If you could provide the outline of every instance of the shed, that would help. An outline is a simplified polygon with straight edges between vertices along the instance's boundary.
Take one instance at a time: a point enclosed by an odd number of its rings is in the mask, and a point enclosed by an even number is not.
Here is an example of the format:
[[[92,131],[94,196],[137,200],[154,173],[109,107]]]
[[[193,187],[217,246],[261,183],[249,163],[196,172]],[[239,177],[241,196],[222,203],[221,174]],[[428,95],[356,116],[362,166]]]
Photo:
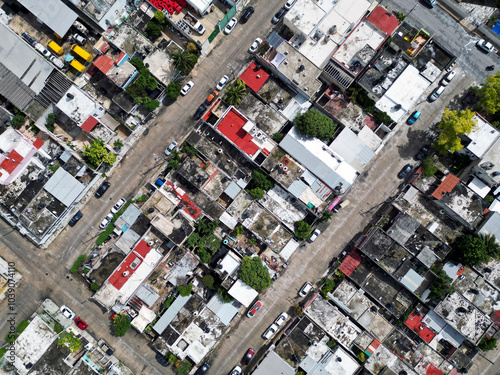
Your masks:
[[[217,294],[212,297],[212,299],[207,303],[207,308],[211,310],[220,320],[225,326],[229,325],[232,320],[237,314],[239,310],[242,306],[240,303],[235,300],[229,303],[224,303],[221,297]]]
[[[242,189],[238,186],[238,184],[233,181],[232,181],[224,191],[224,193],[232,199],[235,199],[236,197]]]
[[[173,320],[177,315],[182,308],[184,307],[191,297],[191,295],[185,297],[179,295],[167,310],[155,324],[152,329],[156,332],[161,335],[167,327]]]

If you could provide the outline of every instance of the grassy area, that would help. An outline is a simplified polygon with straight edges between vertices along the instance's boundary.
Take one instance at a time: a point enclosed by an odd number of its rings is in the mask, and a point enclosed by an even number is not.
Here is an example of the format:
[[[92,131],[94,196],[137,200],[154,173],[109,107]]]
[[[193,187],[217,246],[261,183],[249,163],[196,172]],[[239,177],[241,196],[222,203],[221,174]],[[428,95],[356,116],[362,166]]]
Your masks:
[[[71,273],[75,273],[78,272],[81,265],[86,259],[88,257],[85,255],[80,255],[74,263],[70,270]]]
[[[0,358],[2,358],[5,354],[7,352],[7,348],[1,348],[0,351]]]
[[[114,228],[114,222],[122,215],[132,202],[132,200],[128,200],[122,208],[122,209],[115,214],[112,219],[111,222],[105,229],[98,237],[96,241],[97,244],[100,245],[104,242],[109,235],[113,232]]]
[[[18,331],[16,332],[22,333],[26,328],[29,324],[29,322],[25,320],[22,320],[19,324],[16,329]]]

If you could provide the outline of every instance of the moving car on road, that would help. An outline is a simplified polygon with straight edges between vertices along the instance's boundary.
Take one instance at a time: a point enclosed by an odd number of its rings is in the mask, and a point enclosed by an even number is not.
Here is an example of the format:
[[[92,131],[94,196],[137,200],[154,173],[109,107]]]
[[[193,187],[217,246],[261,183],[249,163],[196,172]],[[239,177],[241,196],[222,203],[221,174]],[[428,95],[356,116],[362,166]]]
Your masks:
[[[249,348],[245,354],[241,361],[241,364],[245,366],[249,364],[249,363],[253,357],[255,353],[255,351],[251,348]]]
[[[262,306],[262,302],[261,301],[257,301],[248,312],[247,315],[247,317],[251,318],[259,311]]]
[[[100,198],[106,192],[110,186],[110,183],[106,181],[99,187],[100,188],[96,191],[95,196],[96,198]]]
[[[125,205],[126,201],[124,198],[120,198],[118,202],[111,208],[111,213],[114,214],[115,214]]]
[[[413,165],[411,164],[406,164],[401,170],[398,174],[397,176],[399,179],[403,179],[410,173],[413,168]]]
[[[188,81],[181,90],[181,95],[185,96],[194,86],[194,82],[192,81]]]
[[[67,318],[71,320],[73,320],[74,319],[76,315],[70,308],[65,305],[62,305],[60,308],[61,313]]]
[[[257,37],[250,47],[248,51],[250,52],[248,53],[252,53],[256,52],[256,51],[262,42],[262,39]]]
[[[236,18],[233,17],[228,23],[224,29],[224,33],[227,35],[229,35],[235,27],[237,23],[238,22]]]
[[[408,117],[407,124],[411,125],[415,123],[417,121],[421,114],[419,111],[415,111],[409,118]]]

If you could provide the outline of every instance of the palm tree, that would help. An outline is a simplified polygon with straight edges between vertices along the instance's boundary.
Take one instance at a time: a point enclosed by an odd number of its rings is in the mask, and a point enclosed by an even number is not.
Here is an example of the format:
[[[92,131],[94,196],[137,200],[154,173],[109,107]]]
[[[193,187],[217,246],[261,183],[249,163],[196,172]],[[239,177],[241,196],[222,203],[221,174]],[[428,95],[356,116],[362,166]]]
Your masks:
[[[495,235],[491,235],[479,234],[479,236],[484,244],[486,252],[492,257],[496,259],[497,259],[500,253],[500,246],[496,241]]]
[[[225,96],[224,98],[226,102],[230,105],[239,106],[241,103],[244,97],[247,93],[246,92],[246,84],[240,79],[238,79],[234,84],[230,84],[226,90]]]
[[[183,74],[186,74],[193,69],[196,64],[198,60],[198,58],[195,54],[188,52],[175,52],[172,56],[173,61],[175,68],[179,69]]]

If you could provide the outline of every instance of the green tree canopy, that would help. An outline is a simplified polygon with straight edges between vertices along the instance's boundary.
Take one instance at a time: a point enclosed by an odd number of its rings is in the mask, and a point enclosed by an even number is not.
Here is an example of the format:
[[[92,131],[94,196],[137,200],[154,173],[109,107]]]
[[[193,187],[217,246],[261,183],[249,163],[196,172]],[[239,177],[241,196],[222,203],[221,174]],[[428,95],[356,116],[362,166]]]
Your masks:
[[[422,172],[423,176],[428,177],[433,176],[438,170],[434,161],[431,157],[428,157],[423,160],[422,168]]]
[[[70,332],[62,332],[59,336],[57,345],[58,347],[62,346],[66,346],[69,348],[70,352],[74,352],[79,350],[82,346],[82,344],[80,340],[76,337],[74,333]]]
[[[24,114],[20,113],[16,114],[15,114],[10,121],[13,128],[17,129],[24,125],[26,116]]]
[[[186,297],[190,295],[192,291],[193,285],[194,284],[190,284],[186,285],[180,285],[176,288],[179,292],[180,296]]]
[[[113,320],[113,327],[114,335],[118,337],[121,337],[125,335],[127,331],[131,328],[131,324],[130,320],[126,314],[116,314]]]
[[[111,166],[116,161],[116,157],[113,153],[108,151],[104,145],[103,141],[99,140],[94,140],[91,145],[85,146],[84,150],[82,154],[85,159],[89,165],[95,169],[102,163],[107,164],[105,165]]]
[[[263,190],[267,191],[273,188],[274,184],[272,180],[268,175],[261,171],[257,170],[254,170],[252,174],[251,186],[255,188],[259,188]]]
[[[446,274],[443,270],[433,269],[433,271],[437,274],[438,278],[431,284],[429,288],[430,292],[429,297],[431,299],[441,299],[445,297],[445,295],[453,293],[454,289],[452,285],[453,280],[448,276]]]
[[[491,257],[498,258],[500,251],[499,247],[495,240],[495,236],[475,235],[464,235],[457,240],[455,248],[458,252],[465,264],[470,265],[479,265],[490,260]]]
[[[255,199],[262,199],[264,195],[264,191],[260,188],[255,188],[248,191],[251,196]]]
[[[196,232],[201,236],[208,236],[213,234],[218,226],[220,225],[219,221],[210,221],[207,219],[203,218],[196,222],[195,225]]]
[[[500,72],[499,72],[486,78],[485,82],[480,89],[480,95],[481,97],[479,103],[485,110],[488,114],[493,114],[497,113],[500,109]]]
[[[493,337],[489,338],[485,337],[484,336],[480,342],[479,342],[478,346],[481,350],[485,351],[489,351],[495,349],[497,345],[497,339]]]
[[[193,69],[196,64],[198,60],[198,56],[190,52],[176,52],[172,54],[173,63],[175,68],[181,71],[184,75],[188,73]]]
[[[312,230],[311,225],[307,223],[302,220],[301,220],[295,223],[295,236],[299,239],[305,239],[309,238],[311,230]]]
[[[202,284],[211,289],[214,284],[214,277],[212,275],[208,274],[209,275],[205,275],[202,279]]]
[[[149,36],[155,38],[161,35],[162,32],[164,28],[164,26],[159,23],[154,21],[151,21],[147,23],[146,28],[146,32],[148,35]]]
[[[139,97],[134,100],[135,103],[140,105],[145,109],[150,112],[154,110],[159,107],[160,103],[156,100],[154,100],[148,97]]]
[[[475,125],[472,119],[475,113],[467,109],[462,111],[453,111],[447,108],[445,108],[441,121],[436,125],[439,132],[439,136],[434,145],[437,151],[443,155],[449,152],[453,153],[463,148],[460,137],[458,136],[465,134],[469,134],[473,129]]]
[[[261,258],[257,256],[253,257],[245,256],[242,261],[239,271],[239,276],[241,280],[254,289],[258,290],[262,290],[267,288],[271,284],[271,280],[269,272],[262,262]]]
[[[172,100],[176,100],[177,98],[180,94],[181,90],[181,86],[177,83],[172,81],[172,82],[169,83],[166,88],[166,97]]]
[[[304,135],[308,136],[315,137],[324,141],[329,140],[336,128],[336,124],[328,117],[322,114],[316,110],[309,110],[302,114],[297,115],[293,121],[294,124],[299,132]]]
[[[236,81],[228,86],[225,92],[224,100],[230,105],[239,106],[247,93],[246,91],[247,87],[245,83],[241,79],[237,79]]]
[[[164,13],[162,11],[158,10],[157,10],[154,15],[154,20],[158,22],[158,23],[163,25],[164,24],[166,23],[166,17]]]

